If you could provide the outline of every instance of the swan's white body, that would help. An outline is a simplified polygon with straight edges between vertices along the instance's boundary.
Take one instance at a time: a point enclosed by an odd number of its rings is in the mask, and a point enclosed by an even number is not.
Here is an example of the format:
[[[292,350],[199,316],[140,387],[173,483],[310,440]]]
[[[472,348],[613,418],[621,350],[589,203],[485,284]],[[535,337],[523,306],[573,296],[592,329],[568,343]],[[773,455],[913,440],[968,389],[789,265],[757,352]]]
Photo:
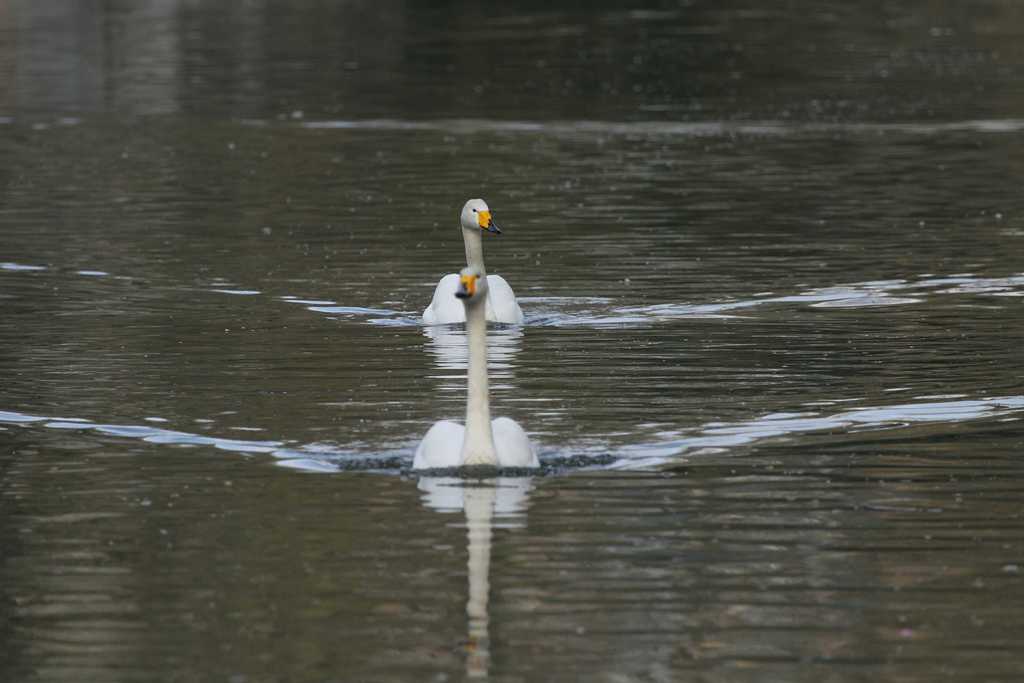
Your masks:
[[[436,287],[431,304],[423,311],[423,320],[425,324],[434,325],[466,322],[465,311],[462,303],[454,296],[459,284],[459,274],[452,273],[442,277]],[[522,324],[524,317],[511,287],[501,275],[487,275],[488,293],[486,302],[485,317],[487,321],[501,323]]]
[[[482,236],[483,232],[500,233],[496,226],[492,224],[489,209],[483,199],[471,199],[464,205],[460,219],[468,267],[473,268],[486,277],[488,286],[485,315],[487,321],[500,323],[519,324],[524,322],[523,314],[511,287],[505,279],[496,275],[486,275],[482,249]],[[459,323],[466,321],[464,307],[454,296],[459,284],[459,275],[452,273],[441,278],[435,289],[431,303],[423,312],[423,322],[429,325]]]
[[[413,465],[414,469],[450,468],[466,465],[490,465],[502,467],[539,467],[539,462],[530,440],[521,426],[509,418],[490,419],[489,388],[487,364],[485,302],[489,282],[482,277],[477,269],[467,268],[462,275],[462,284],[471,278],[474,282],[467,294],[465,289],[457,290],[462,297],[467,329],[469,356],[467,376],[467,405],[465,426],[449,421],[439,421],[432,426],[416,449]]]
[[[437,422],[432,426],[418,446],[414,459],[413,469],[448,468],[460,467],[465,464],[462,451],[467,428],[456,422],[443,420]],[[528,437],[522,427],[511,418],[500,417],[490,421],[496,459],[495,463],[477,463],[516,468],[539,467],[539,462]]]

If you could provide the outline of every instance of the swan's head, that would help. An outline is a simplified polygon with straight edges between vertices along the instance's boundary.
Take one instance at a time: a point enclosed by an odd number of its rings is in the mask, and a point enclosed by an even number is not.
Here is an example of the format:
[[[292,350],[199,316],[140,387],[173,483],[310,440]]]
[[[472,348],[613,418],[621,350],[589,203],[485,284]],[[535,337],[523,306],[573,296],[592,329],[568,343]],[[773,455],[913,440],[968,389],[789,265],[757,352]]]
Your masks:
[[[467,267],[460,271],[458,288],[455,293],[456,297],[463,300],[467,304],[475,301],[485,299],[487,292],[487,283],[486,279],[478,269],[473,267]]]
[[[463,229],[474,231],[480,231],[495,234],[501,234],[501,231],[493,219],[488,206],[484,200],[480,199],[471,199],[467,201],[462,210],[461,217],[461,224]]]

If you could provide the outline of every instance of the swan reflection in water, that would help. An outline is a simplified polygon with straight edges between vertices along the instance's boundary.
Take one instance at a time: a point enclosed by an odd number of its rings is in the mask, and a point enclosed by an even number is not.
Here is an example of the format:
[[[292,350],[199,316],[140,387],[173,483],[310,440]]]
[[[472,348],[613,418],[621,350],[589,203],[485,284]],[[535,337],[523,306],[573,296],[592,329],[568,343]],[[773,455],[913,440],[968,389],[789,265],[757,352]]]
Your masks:
[[[434,357],[438,367],[444,370],[460,371],[458,375],[452,375],[450,379],[457,379],[459,388],[463,388],[468,364],[468,348],[466,330],[463,325],[446,325],[444,326],[425,326],[421,329],[428,340],[427,349]],[[521,350],[524,331],[521,326],[501,326],[492,324],[487,327],[487,353],[488,369],[492,379],[510,379],[514,377],[515,356]]]
[[[490,562],[493,528],[523,528],[526,524],[525,512],[533,485],[533,477],[500,477],[492,479],[465,479],[445,477],[422,477],[417,486],[424,494],[421,501],[429,508],[446,513],[464,511],[466,519],[468,551],[468,578],[466,672],[468,678],[485,678],[489,676],[490,656],[489,619],[488,611]]]

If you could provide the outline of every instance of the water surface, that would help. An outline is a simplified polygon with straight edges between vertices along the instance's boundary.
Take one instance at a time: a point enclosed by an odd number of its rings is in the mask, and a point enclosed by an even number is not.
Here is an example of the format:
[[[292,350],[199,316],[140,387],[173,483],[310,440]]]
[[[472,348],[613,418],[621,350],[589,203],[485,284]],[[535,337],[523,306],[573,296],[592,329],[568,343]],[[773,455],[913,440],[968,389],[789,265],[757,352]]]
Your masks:
[[[0,12],[0,307],[0,678],[19,681],[200,680],[493,680],[1012,681],[1024,676],[1018,615],[1024,606],[1021,340],[1024,336],[1024,92],[1024,19],[1012,2],[940,10],[920,2],[874,13],[828,3],[784,12],[745,5],[560,8],[519,2],[489,17],[459,2],[425,10],[398,3],[249,3],[244,10],[206,3],[153,2],[123,7],[84,2],[73,11],[16,2]],[[493,412],[520,420],[538,446],[544,467],[535,477],[429,478],[409,472],[414,447],[435,419],[460,419],[464,408],[465,330],[419,324],[435,282],[464,259],[456,215],[467,196],[485,196],[506,232],[484,244],[489,270],[503,274],[519,293],[527,324],[489,330]]]

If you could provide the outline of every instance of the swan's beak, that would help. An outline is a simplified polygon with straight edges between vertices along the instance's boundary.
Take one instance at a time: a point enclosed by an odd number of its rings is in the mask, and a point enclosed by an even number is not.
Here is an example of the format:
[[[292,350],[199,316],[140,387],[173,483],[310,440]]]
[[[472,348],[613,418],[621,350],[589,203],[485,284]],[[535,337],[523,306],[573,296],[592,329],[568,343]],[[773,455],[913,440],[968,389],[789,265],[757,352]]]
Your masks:
[[[481,211],[477,213],[478,223],[482,231],[489,232],[495,234],[501,234],[502,232],[493,220],[489,211]]]
[[[460,276],[460,282],[459,287],[455,293],[456,298],[464,299],[472,297],[476,291],[476,276],[470,275]]]

